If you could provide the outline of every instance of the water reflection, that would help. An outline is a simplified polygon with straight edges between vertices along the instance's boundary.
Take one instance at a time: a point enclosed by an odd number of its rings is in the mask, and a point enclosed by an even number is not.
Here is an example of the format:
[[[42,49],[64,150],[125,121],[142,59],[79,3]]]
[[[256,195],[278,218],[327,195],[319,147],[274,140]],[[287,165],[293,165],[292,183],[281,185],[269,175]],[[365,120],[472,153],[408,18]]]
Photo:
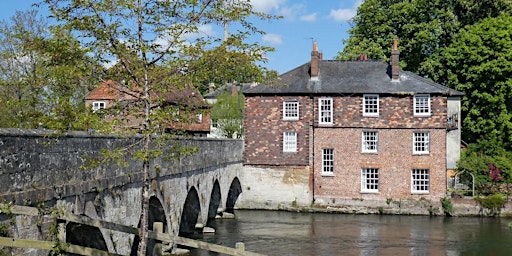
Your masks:
[[[217,220],[209,225],[217,229],[215,234],[194,234],[193,238],[213,243],[234,247],[236,242],[244,242],[246,250],[269,255],[449,255],[512,255],[512,230],[507,225],[512,219],[486,218],[454,218],[419,216],[350,215],[342,214],[300,213],[269,211],[235,211],[236,219]],[[192,250],[191,255],[218,255],[220,254],[199,250]]]

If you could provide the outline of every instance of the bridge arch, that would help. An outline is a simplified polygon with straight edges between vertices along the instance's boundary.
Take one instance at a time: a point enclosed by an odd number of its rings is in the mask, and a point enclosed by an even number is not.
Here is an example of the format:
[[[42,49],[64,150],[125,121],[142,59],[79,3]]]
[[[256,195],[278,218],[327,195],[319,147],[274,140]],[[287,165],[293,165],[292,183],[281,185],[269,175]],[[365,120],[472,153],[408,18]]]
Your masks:
[[[69,222],[66,226],[66,242],[72,244],[93,248],[105,251],[108,251],[107,245],[105,240],[99,228],[81,224],[73,222]],[[68,255],[74,255],[73,253]]]
[[[152,195],[149,200],[148,225],[148,230],[154,230],[154,222],[161,222],[163,225],[163,231],[164,233],[168,232],[167,216],[164,208],[159,198],[155,195]],[[157,251],[161,251],[161,247],[156,241],[152,239],[148,239],[147,244],[146,251],[146,255],[159,255]],[[131,252],[130,256],[136,256],[137,251],[140,240],[139,236],[135,236],[132,245]],[[140,220],[138,226],[140,229]]]
[[[228,193],[226,203],[226,212],[230,213],[234,213],[234,209],[236,202],[242,191],[241,183],[237,177],[235,177],[231,183]]]
[[[195,187],[191,187],[187,195],[183,208],[182,212],[181,217],[179,232],[180,235],[193,233],[195,230],[195,228],[201,209],[198,193]]]
[[[214,182],[210,198],[210,201],[208,211],[208,220],[213,219],[214,219],[217,213],[217,211],[221,203],[222,198],[221,195],[221,191],[219,183],[220,182],[216,179]]]

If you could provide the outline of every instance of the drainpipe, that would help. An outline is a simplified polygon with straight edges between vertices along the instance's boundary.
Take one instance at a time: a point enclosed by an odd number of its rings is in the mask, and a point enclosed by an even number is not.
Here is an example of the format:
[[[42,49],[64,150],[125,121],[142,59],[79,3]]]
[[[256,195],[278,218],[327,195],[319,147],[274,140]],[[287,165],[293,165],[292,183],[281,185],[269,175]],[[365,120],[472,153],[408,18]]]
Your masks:
[[[315,124],[314,126],[315,120],[315,110],[314,106],[315,102],[313,95],[310,95],[310,97],[312,104],[312,125],[311,123],[312,133],[311,137],[312,143],[312,204],[316,203],[315,202]]]

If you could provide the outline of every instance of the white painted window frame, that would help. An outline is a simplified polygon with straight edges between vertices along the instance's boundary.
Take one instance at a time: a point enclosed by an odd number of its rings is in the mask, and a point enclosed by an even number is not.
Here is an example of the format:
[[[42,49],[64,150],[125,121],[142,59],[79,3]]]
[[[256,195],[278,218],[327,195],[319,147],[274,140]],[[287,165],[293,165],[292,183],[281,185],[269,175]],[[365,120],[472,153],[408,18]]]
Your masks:
[[[379,101],[379,94],[364,94],[363,97],[363,116],[368,117],[378,117],[379,115],[380,108]],[[376,112],[367,112],[374,109],[376,109]],[[372,107],[369,106],[374,106]]]
[[[299,118],[299,102],[295,100],[292,100],[288,101],[284,101],[283,104],[283,120],[298,120]]]
[[[297,152],[297,133],[292,131],[285,131],[287,132],[283,132],[283,152]]]
[[[322,148],[322,170],[321,175],[324,176],[334,176],[334,149],[332,148]]]
[[[93,112],[101,109],[105,109],[106,107],[106,102],[104,101],[95,101],[93,102],[92,103],[92,108]]]
[[[429,194],[430,192],[430,171],[431,170],[427,169],[416,168],[411,170],[411,193],[414,194]]]
[[[379,180],[380,176],[378,168],[362,168],[361,171],[361,192],[364,193],[378,193],[379,191]]]
[[[319,125],[332,125],[333,123],[333,99],[329,97],[323,97],[318,99],[319,120]]]
[[[367,131],[362,131],[361,135],[361,139],[362,143],[361,142],[362,149],[362,153],[378,153],[378,131],[365,130]],[[374,149],[371,149],[370,144],[373,142]]]
[[[430,153],[430,133],[427,131],[417,131],[413,132],[413,154],[417,155],[428,154]]]
[[[414,108],[414,116],[419,117],[431,116],[431,98],[429,94],[416,94],[418,95],[414,95],[414,100],[413,104]]]

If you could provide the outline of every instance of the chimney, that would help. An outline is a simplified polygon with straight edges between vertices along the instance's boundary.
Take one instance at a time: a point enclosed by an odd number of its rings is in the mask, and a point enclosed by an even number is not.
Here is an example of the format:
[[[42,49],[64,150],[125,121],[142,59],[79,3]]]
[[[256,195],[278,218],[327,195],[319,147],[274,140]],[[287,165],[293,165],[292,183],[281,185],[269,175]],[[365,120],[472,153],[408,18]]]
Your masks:
[[[366,61],[368,59],[367,54],[360,54],[358,58],[359,61]]]
[[[391,52],[391,75],[392,81],[398,81],[399,79],[399,58],[398,43],[398,39],[394,39],[393,42],[393,44]]]
[[[313,44],[313,49],[311,53],[310,73],[311,79],[312,80],[316,80],[318,79],[319,69],[319,61],[321,61],[323,56],[323,54],[318,52],[318,47],[316,41]]]

